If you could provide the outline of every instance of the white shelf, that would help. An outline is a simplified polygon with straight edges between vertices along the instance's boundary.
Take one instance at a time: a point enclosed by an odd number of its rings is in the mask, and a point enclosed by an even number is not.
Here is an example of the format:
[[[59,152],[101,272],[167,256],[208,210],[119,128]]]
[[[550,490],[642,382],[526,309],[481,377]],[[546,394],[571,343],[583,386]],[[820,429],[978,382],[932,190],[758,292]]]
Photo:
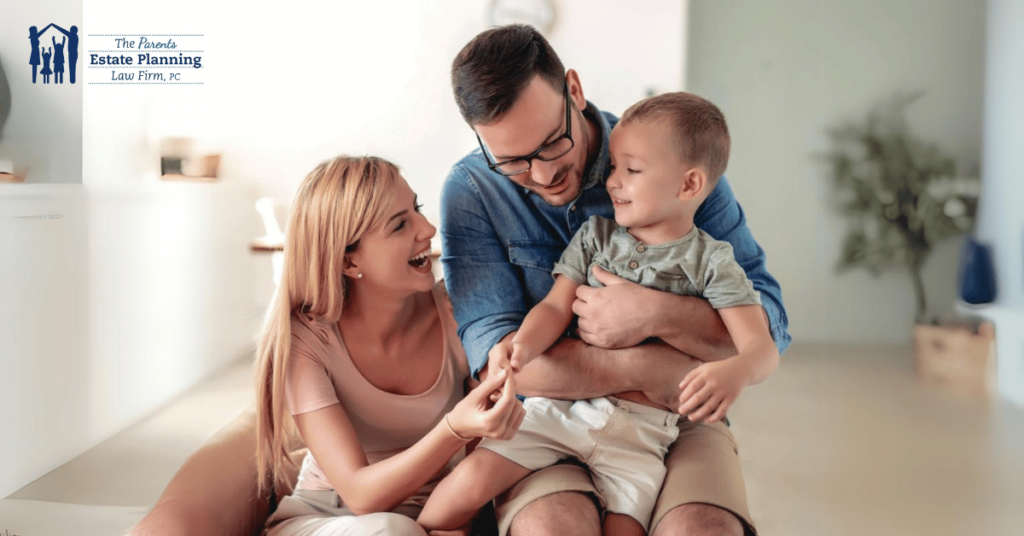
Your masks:
[[[999,304],[972,305],[957,301],[955,309],[958,313],[981,317],[992,322],[995,328],[997,393],[1008,400],[1024,408],[1024,308],[1003,306]]]

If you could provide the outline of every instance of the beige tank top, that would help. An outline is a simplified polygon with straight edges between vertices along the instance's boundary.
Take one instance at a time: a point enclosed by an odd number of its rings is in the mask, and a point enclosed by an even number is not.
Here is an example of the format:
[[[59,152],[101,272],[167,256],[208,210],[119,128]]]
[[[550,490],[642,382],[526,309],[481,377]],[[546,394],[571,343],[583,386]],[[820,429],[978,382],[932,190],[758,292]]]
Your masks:
[[[458,337],[452,309],[442,280],[434,286],[432,292],[441,320],[444,333],[444,357],[438,378],[427,391],[414,395],[400,395],[380,390],[369,382],[358,370],[350,358],[336,323],[321,322],[309,314],[293,314],[291,355],[286,376],[286,401],[290,412],[294,415],[311,412],[339,402],[344,408],[358,435],[368,460],[372,464],[399,453],[424,437],[463,396],[465,379],[469,376],[468,362]],[[313,456],[309,453],[304,460],[296,489],[329,490],[333,488]],[[429,489],[462,457],[461,452],[449,464],[448,468],[428,484]],[[421,493],[430,491],[426,487]]]

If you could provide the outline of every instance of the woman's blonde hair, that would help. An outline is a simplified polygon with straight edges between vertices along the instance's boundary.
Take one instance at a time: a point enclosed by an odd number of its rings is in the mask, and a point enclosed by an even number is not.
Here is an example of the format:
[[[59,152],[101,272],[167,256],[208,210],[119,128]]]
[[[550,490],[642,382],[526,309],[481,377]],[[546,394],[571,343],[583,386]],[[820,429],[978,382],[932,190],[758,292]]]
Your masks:
[[[296,433],[285,399],[285,377],[290,357],[292,314],[308,313],[325,322],[334,323],[340,319],[345,305],[346,284],[343,272],[346,252],[352,252],[368,232],[383,224],[400,175],[395,165],[381,158],[339,156],[322,163],[309,173],[298,188],[289,211],[281,281],[265,319],[257,349],[257,457],[258,490],[261,495],[269,489],[291,491],[288,468],[295,469],[296,465],[289,456]]]

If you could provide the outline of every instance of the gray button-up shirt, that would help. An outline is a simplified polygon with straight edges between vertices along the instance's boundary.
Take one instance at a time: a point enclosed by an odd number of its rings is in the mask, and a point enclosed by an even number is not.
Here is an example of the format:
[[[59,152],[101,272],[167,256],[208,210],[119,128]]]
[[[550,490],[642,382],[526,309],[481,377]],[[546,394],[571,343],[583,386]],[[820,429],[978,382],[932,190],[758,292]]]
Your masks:
[[[574,236],[552,273],[564,275],[579,285],[603,286],[593,275],[591,267],[595,264],[620,277],[649,288],[681,295],[704,297],[716,309],[747,305],[761,305],[760,295],[734,258],[732,246],[727,242],[716,240],[695,226],[686,236],[667,243],[654,245],[641,243],[613,220],[593,215]]]

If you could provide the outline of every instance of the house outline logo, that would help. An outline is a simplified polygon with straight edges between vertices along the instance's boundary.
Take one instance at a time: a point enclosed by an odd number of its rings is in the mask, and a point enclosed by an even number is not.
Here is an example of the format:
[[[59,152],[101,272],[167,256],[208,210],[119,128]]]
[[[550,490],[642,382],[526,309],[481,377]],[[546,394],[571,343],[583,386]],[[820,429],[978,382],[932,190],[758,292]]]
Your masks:
[[[43,84],[52,84],[63,84],[66,80],[71,84],[75,84],[77,80],[77,69],[80,41],[79,27],[73,24],[69,29],[65,29],[55,23],[51,23],[39,31],[36,26],[29,26],[29,38],[31,48],[29,64],[32,70],[32,83],[37,84],[37,80],[41,78]],[[65,78],[65,72],[70,76]],[[60,41],[56,40],[59,35]],[[46,37],[50,38],[47,42]]]

